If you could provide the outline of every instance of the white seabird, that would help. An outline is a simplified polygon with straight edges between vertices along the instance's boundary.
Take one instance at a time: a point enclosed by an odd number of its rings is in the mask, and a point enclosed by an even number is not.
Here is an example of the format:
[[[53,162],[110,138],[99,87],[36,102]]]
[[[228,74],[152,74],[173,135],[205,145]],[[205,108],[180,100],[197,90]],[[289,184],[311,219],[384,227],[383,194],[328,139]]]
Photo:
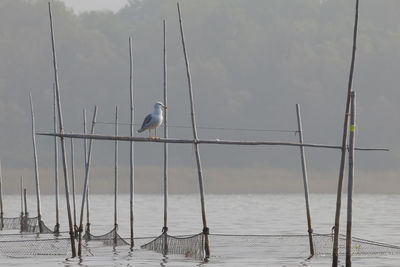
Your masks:
[[[154,105],[154,112],[146,116],[141,127],[137,132],[140,133],[146,130],[149,130],[149,138],[153,138],[151,136],[151,129],[155,129],[155,139],[157,134],[156,132],[156,128],[160,126],[162,124],[163,120],[163,112],[162,108],[166,109],[167,108],[164,104],[160,102],[156,102]]]

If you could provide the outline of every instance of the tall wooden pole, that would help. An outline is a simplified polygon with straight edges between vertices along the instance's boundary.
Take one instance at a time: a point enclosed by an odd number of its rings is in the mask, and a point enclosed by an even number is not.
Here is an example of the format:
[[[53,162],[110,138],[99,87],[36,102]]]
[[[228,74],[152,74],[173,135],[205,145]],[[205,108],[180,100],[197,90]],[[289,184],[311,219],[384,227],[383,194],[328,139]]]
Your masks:
[[[163,232],[167,234],[168,228],[168,144],[164,142],[164,223]],[[164,105],[167,107],[167,70],[167,65],[166,42],[166,22],[164,19],[163,24],[163,66],[164,82],[163,86],[164,90]],[[167,115],[167,109],[164,109],[164,138],[168,138],[168,130],[167,125],[168,120]]]
[[[58,149],[57,138],[55,135],[54,140],[54,156],[55,186],[55,199],[56,211],[55,209],[56,215],[56,223],[54,229],[55,234],[59,233],[60,228],[59,211],[59,189],[58,168]],[[54,99],[53,108],[53,123],[54,133],[57,133],[57,104],[56,89],[54,83],[53,86]]]
[[[83,141],[84,147],[84,163],[86,169],[87,161],[87,141],[86,137]],[[86,114],[86,109],[83,109],[83,131],[85,135],[87,132]]]
[[[78,256],[81,256],[82,248],[82,240],[83,224],[84,210],[87,191],[89,176],[92,147],[93,140],[89,141],[88,155],[86,168],[85,173],[84,186],[82,195],[82,199],[80,215],[79,232]],[[97,106],[95,106],[92,123],[91,134],[95,133],[94,132],[95,125],[97,114],[97,110],[98,110]]]
[[[88,180],[87,188],[86,193],[86,226],[85,231],[88,233],[92,232],[91,231],[90,212],[90,199],[89,195],[90,191],[90,181]],[[87,156],[87,162],[85,170],[89,168],[90,162],[89,153]],[[93,120],[92,123],[91,127],[91,131],[94,131],[95,124],[95,120]],[[92,140],[89,141],[89,146],[91,146],[91,144]]]
[[[22,217],[24,213],[23,202],[23,176],[21,176],[20,179],[20,200],[21,206],[20,204],[21,212],[21,217]]]
[[[32,132],[33,155],[34,161],[35,181],[36,192],[37,206],[37,215],[39,228],[39,232],[42,233],[43,231],[42,223],[41,218],[41,210],[40,191],[39,176],[38,167],[37,150],[36,143],[36,139],[35,120],[31,92],[29,95],[31,112]]]
[[[352,263],[352,213],[353,207],[352,203],[353,191],[354,167],[354,153],[355,131],[355,118],[356,114],[355,93],[356,92],[352,91],[351,98],[351,112],[349,140],[349,159],[348,188],[347,211],[347,219],[346,242],[346,267],[351,267]]]
[[[21,176],[20,181],[20,201],[21,205],[20,209],[21,207],[20,220],[20,231],[23,232],[25,228],[24,225],[24,215],[23,198],[23,176]]]
[[[3,182],[2,167],[1,160],[0,163],[0,230],[3,230],[4,224],[4,218],[3,201]]]
[[[75,231],[77,230],[76,217],[76,204],[75,185],[75,178],[74,159],[74,150],[73,139],[71,138],[70,140],[71,144],[70,142],[71,164],[71,170],[72,188],[73,206],[73,215],[74,227]]]
[[[71,257],[75,257],[76,255],[74,232],[73,224],[72,220],[70,202],[69,195],[69,191],[68,170],[67,165],[66,152],[64,138],[60,137],[62,155],[64,178],[64,182],[66,201],[67,210],[69,226],[69,230],[71,243]],[[53,61],[54,73],[56,89],[57,100],[59,128],[60,133],[64,133],[63,119],[61,106],[59,85],[58,76],[57,64],[55,46],[55,41],[54,37],[52,15],[50,1],[48,4],[50,21],[51,37],[53,57]]]
[[[164,142],[164,223],[162,231],[164,235],[163,249],[163,253],[165,256],[168,252],[168,240],[167,236],[168,228],[168,144]],[[167,90],[167,59],[166,42],[167,38],[166,33],[166,20],[163,20],[163,75],[164,81],[163,85],[164,97],[164,104],[167,108],[168,105]],[[165,107],[164,112],[164,138],[168,138],[168,123],[167,110]]]
[[[118,201],[118,140],[115,140],[115,146],[114,150],[115,154],[114,157],[115,162],[114,167],[114,227],[115,231],[117,231],[118,225],[117,214],[118,216],[118,209],[117,205]],[[115,115],[115,136],[118,136],[118,106],[116,106]]]
[[[191,111],[192,128],[193,132],[194,144],[196,159],[198,172],[198,176],[200,192],[202,215],[203,226],[203,230],[205,245],[205,254],[207,260],[210,256],[209,241],[209,229],[207,225],[206,214],[205,199],[204,194],[203,177],[200,156],[198,144],[197,142],[198,138],[196,126],[195,114],[194,109],[194,104],[191,77],[190,70],[185,42],[183,27],[182,18],[179,3],[177,4],[179,19],[181,38],[182,42],[183,52],[185,60],[187,79],[188,82],[189,96]]]
[[[307,221],[309,238],[310,252],[311,257],[315,254],[314,250],[313,233],[311,215],[310,207],[309,202],[309,190],[308,185],[307,168],[305,156],[304,147],[300,147],[301,161],[302,165],[303,181],[305,197],[306,209]],[[301,116],[300,110],[300,106],[296,103],[296,109],[298,126],[299,140],[300,144],[303,144],[303,134]]]
[[[357,41],[358,21],[358,14],[359,0],[356,0],[355,15],[355,19],[353,35],[353,43],[351,63],[348,84],[347,96],[344,123],[342,141],[342,149],[340,165],[338,184],[337,193],[337,197],[335,217],[334,234],[333,248],[332,259],[332,267],[338,267],[338,250],[339,244],[340,222],[341,200],[344,172],[346,153],[347,140],[347,136],[350,106],[350,100],[352,88],[354,69],[355,64],[356,48]]]
[[[27,200],[27,192],[25,187],[23,191],[24,193],[24,212],[25,210],[24,214],[25,218],[28,218],[29,212],[28,213]],[[39,227],[40,229],[40,224]]]
[[[117,245],[118,239],[117,240],[118,226],[118,205],[117,207],[118,201],[118,140],[115,140],[114,145],[114,154],[115,152],[114,159],[114,232],[115,230],[114,237],[114,245]],[[118,136],[118,106],[116,106],[115,113],[115,136]]]
[[[89,202],[89,198],[88,193],[89,195],[89,189],[88,189],[87,188],[86,207],[87,214],[86,219],[87,219],[86,228],[86,232],[90,233],[90,213]],[[87,145],[87,139],[84,139],[84,158],[85,174],[88,164]],[[86,109],[83,109],[83,131],[86,135],[87,131],[86,114]],[[89,185],[88,187],[89,188]]]
[[[134,201],[133,203],[134,197],[134,143],[130,141],[130,238],[131,242],[130,246],[132,251],[134,244]],[[129,46],[130,68],[130,136],[133,137],[134,131],[134,112],[133,81],[133,64],[132,43],[131,38],[129,38]]]

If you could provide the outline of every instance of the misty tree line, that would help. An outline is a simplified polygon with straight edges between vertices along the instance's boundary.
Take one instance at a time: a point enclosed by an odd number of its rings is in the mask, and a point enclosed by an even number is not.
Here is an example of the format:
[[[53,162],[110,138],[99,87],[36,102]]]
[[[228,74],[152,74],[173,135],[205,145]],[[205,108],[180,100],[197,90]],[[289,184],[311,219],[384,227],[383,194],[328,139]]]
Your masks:
[[[181,1],[193,75],[199,124],[210,126],[227,126],[238,125],[251,128],[295,128],[294,103],[301,103],[304,107],[305,124],[313,130],[307,133],[306,139],[321,143],[339,144],[351,48],[354,2],[346,0],[306,0],[300,1],[278,0],[217,0],[201,1]],[[131,0],[127,6],[118,12],[91,12],[78,15],[59,2],[54,2],[56,40],[66,125],[72,129],[80,129],[81,109],[99,103],[109,114],[102,120],[111,120],[114,105],[125,105],[128,82],[127,40],[129,35],[134,39],[135,97],[139,100],[136,107],[138,121],[151,108],[153,99],[159,99],[162,81],[161,56],[162,20],[166,17],[168,25],[168,73],[171,99],[183,99],[172,104],[177,108],[171,110],[171,120],[179,125],[189,121],[189,114],[181,114],[179,110],[187,110],[185,79],[183,75],[183,60],[179,41],[175,0],[151,0],[137,1]],[[0,7],[0,153],[10,164],[31,163],[30,153],[21,154],[29,144],[28,90],[32,91],[39,115],[38,129],[51,129],[52,74],[47,7],[47,0],[2,0]],[[355,87],[359,88],[359,127],[366,133],[358,138],[359,143],[390,146],[394,152],[385,159],[384,167],[396,168],[400,153],[394,132],[400,128],[398,100],[400,96],[397,82],[400,71],[400,31],[398,18],[400,2],[396,0],[377,1],[363,0],[360,7],[360,26],[355,79]],[[225,133],[229,138],[265,138],[250,134],[238,136],[233,133]],[[273,161],[280,161],[286,155],[278,151]],[[245,157],[254,158],[251,152],[243,152]],[[281,135],[266,138],[281,140]],[[204,137],[215,135],[205,132]],[[127,114],[127,106],[121,110]],[[389,130],[386,120],[391,121]],[[371,162],[376,159],[368,157]]]

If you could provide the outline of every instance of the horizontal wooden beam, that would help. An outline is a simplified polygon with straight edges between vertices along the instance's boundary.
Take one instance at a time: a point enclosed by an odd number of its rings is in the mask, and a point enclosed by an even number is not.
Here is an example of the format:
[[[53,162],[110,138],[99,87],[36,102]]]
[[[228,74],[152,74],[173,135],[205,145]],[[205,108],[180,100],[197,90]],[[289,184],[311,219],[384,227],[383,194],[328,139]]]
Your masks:
[[[91,139],[98,140],[123,141],[163,143],[191,144],[197,143],[198,144],[209,144],[232,145],[261,146],[282,146],[305,147],[323,148],[334,149],[342,149],[341,146],[328,145],[320,144],[311,144],[303,143],[303,144],[291,142],[284,142],[262,141],[245,141],[223,140],[218,139],[208,140],[179,139],[169,138],[152,138],[142,137],[120,136],[93,134],[58,133],[37,133],[37,135],[48,136],[54,136],[66,138]],[[389,151],[389,148],[355,148],[356,150],[363,151]]]

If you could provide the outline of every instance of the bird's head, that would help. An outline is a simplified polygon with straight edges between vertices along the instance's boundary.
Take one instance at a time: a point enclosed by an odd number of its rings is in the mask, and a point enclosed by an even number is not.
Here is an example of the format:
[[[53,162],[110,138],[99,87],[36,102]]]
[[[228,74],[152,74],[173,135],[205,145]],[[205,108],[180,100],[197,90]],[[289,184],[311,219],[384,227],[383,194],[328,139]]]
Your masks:
[[[166,107],[162,102],[156,102],[154,106],[155,109],[162,108],[167,109],[167,105]]]

